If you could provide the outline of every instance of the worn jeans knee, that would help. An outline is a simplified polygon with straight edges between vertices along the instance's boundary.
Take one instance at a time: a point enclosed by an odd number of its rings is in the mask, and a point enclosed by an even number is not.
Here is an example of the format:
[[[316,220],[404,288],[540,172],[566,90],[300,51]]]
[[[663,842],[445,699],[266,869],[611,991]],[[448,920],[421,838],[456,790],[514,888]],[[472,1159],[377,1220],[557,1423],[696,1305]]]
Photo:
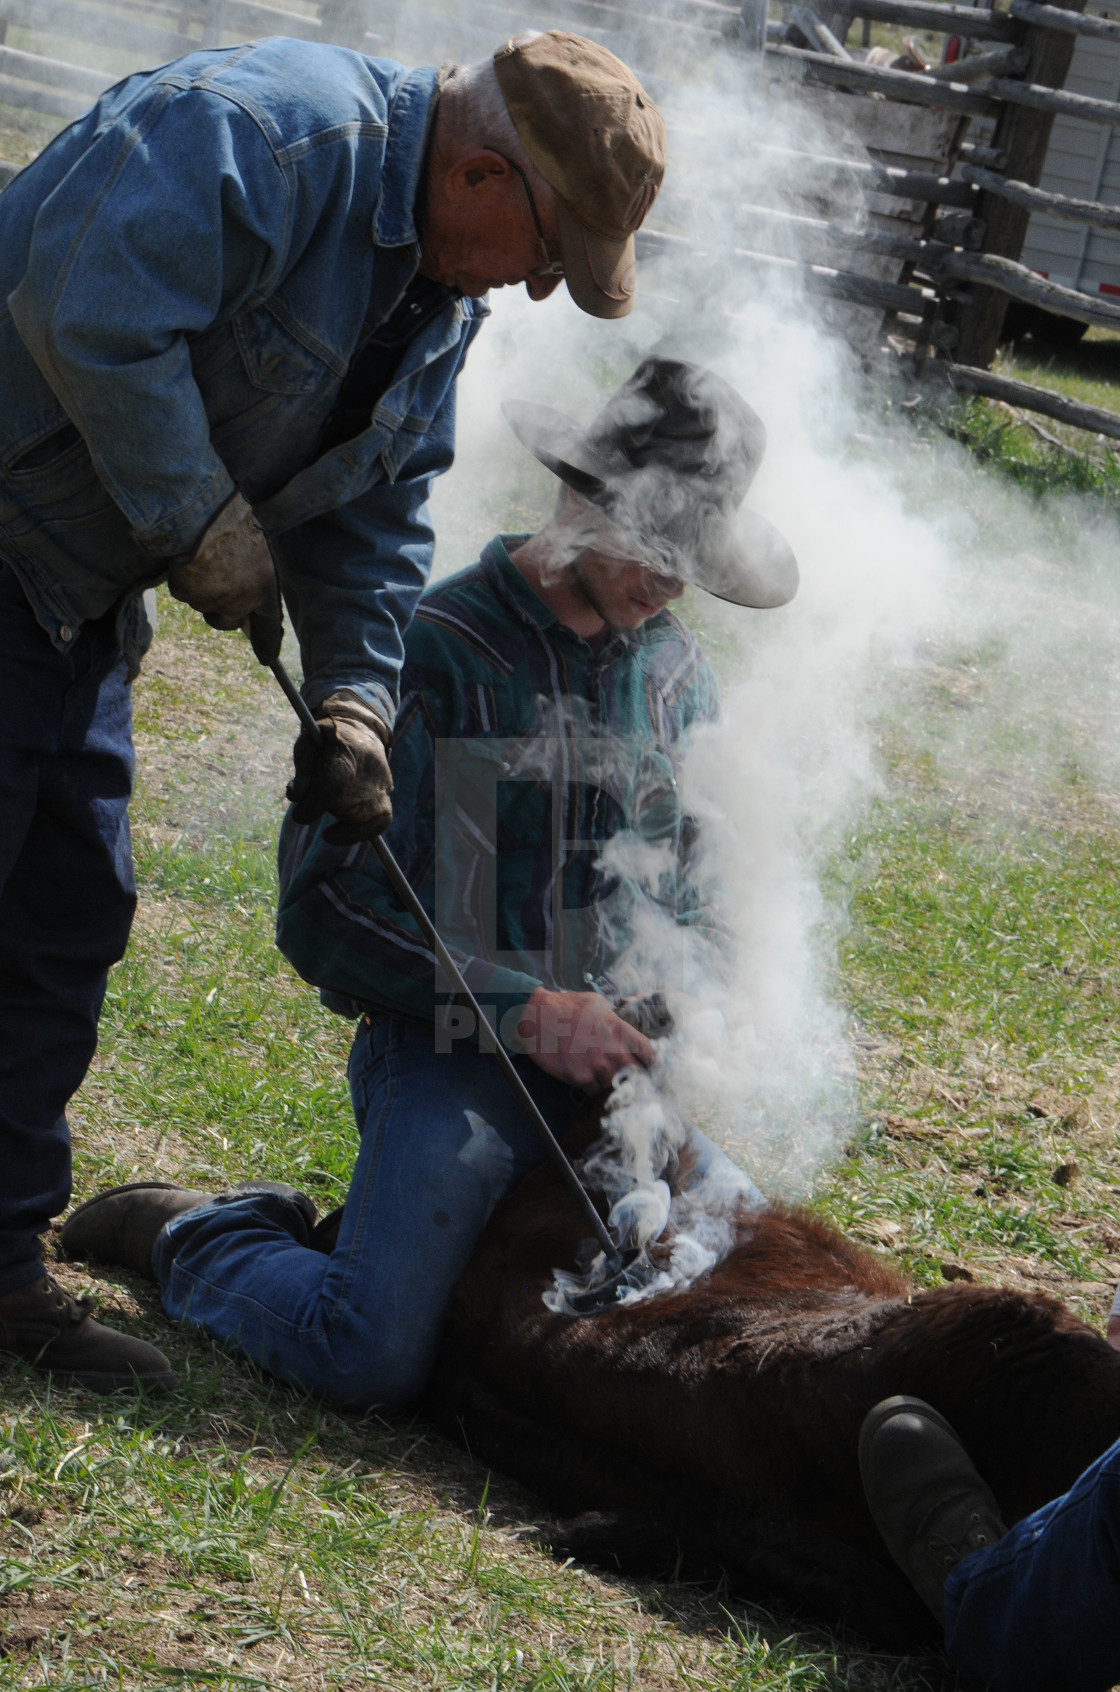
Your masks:
[[[251,1200],[189,1213],[172,1222],[156,1250],[156,1268],[169,1315],[196,1324],[274,1374],[335,1403],[358,1407],[405,1405],[421,1393],[434,1362],[444,1307],[494,1205],[541,1157],[540,1149],[492,1056],[474,1051],[437,1053],[433,1027],[387,1016],[364,1019],[355,1036],[348,1073],[360,1144],[337,1243],[330,1256],[312,1250],[273,1209]],[[523,1076],[546,1117],[561,1130],[576,1103],[570,1090],[522,1059]]]

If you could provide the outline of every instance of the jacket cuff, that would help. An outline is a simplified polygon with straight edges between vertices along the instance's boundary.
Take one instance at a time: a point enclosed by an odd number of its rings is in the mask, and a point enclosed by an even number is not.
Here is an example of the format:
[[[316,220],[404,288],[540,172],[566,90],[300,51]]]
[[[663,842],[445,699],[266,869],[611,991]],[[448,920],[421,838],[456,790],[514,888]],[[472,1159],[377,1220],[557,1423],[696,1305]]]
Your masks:
[[[327,699],[341,693],[353,695],[377,713],[388,729],[392,730],[397,712],[395,699],[381,683],[371,681],[343,682],[333,679],[325,683],[305,682],[301,687],[301,692],[313,711],[317,713]]]
[[[133,536],[139,546],[151,557],[171,568],[193,558],[203,537],[215,519],[236,496],[238,489],[224,469],[190,503],[145,529],[133,529]]]

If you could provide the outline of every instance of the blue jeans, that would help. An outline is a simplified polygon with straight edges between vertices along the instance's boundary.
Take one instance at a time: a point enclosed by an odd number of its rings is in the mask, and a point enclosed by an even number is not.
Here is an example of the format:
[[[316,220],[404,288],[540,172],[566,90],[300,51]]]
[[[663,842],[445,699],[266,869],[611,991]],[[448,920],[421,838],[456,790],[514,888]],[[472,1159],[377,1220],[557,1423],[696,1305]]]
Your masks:
[[[1106,1692],[1120,1681],[1120,1440],[1084,1472],[1069,1492],[1023,1519],[995,1546],[972,1553],[955,1568],[946,1584],[946,1648],[951,1661],[970,1683],[999,1692]]]
[[[130,689],[112,614],[81,626],[66,653],[58,651],[38,624],[11,569],[0,562],[0,1293],[16,1289],[43,1274],[38,1235],[66,1208],[71,1192],[71,1153],[65,1106],[81,1083],[92,1058],[108,970],[124,953],[136,902],[127,815],[133,772]]]
[[[434,1361],[443,1310],[494,1204],[543,1157],[534,1133],[492,1057],[475,1049],[436,1054],[432,1026],[381,1015],[360,1022],[349,1061],[350,1086],[360,1143],[337,1246],[329,1256],[308,1247],[307,1223],[294,1204],[269,1194],[229,1195],[175,1217],[158,1239],[152,1258],[168,1316],[202,1328],[269,1372],[334,1403],[355,1407],[405,1405],[422,1391]],[[578,1097],[526,1058],[518,1066],[547,1122],[562,1131]]]

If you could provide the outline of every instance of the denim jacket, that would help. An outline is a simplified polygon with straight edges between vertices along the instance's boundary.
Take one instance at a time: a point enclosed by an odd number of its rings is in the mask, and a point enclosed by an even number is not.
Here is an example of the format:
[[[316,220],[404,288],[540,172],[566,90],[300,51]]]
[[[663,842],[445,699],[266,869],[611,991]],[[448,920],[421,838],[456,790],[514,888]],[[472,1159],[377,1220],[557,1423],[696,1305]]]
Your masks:
[[[420,262],[415,212],[438,76],[330,46],[274,38],[251,46],[196,52],[159,71],[128,77],[53,142],[0,196],[0,554],[14,569],[52,642],[65,651],[83,621],[123,607],[122,640],[135,663],[142,648],[138,595],[194,544],[236,486],[252,504],[269,539],[302,653],[306,693],[313,706],[341,686],[356,690],[393,721],[406,627],[430,569],[433,539],[425,507],[431,483],[453,461],[454,381],[487,307],[456,295],[418,330],[363,432],[323,453],[319,442],[351,360],[400,300]]]

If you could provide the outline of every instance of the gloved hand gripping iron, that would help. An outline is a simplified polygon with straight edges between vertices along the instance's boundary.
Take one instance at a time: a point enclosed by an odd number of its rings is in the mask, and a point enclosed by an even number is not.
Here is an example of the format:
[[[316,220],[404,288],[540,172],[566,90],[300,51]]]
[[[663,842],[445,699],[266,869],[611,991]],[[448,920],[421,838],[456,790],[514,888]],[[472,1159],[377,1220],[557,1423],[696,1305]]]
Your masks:
[[[492,1029],[488,1045],[514,1095],[531,1122],[546,1153],[581,1210],[604,1255],[600,1283],[580,1295],[578,1315],[603,1312],[619,1304],[627,1292],[642,1285],[648,1279],[637,1249],[621,1251],[516,1069],[509,1054]],[[490,1028],[489,1022],[380,832],[371,836],[356,834],[353,838],[371,838],[373,848],[399,900],[412,917],[431,948],[457,999],[472,1011],[478,1028]],[[282,617],[278,591],[275,592],[275,613],[251,616],[245,628],[257,660],[272,672],[292,706],[311,745],[324,746],[324,732],[281,661]],[[309,803],[305,795],[299,803]]]
[[[241,627],[252,614],[260,612],[267,620],[273,602],[279,605],[274,568],[267,541],[247,501],[237,491],[212,520],[192,554],[172,561],[168,573],[168,587],[171,595],[197,609],[211,626],[225,631]]]
[[[391,821],[392,780],[388,764],[389,730],[377,714],[356,695],[345,691],[330,696],[320,708],[319,717],[312,713],[282,664],[283,610],[274,571],[269,603],[251,614],[244,626],[257,661],[272,670],[300,719],[302,730],[294,750],[295,774],[286,791],[297,821],[310,824],[327,812],[338,818],[324,836],[333,845],[350,845],[362,840],[375,840]]]

